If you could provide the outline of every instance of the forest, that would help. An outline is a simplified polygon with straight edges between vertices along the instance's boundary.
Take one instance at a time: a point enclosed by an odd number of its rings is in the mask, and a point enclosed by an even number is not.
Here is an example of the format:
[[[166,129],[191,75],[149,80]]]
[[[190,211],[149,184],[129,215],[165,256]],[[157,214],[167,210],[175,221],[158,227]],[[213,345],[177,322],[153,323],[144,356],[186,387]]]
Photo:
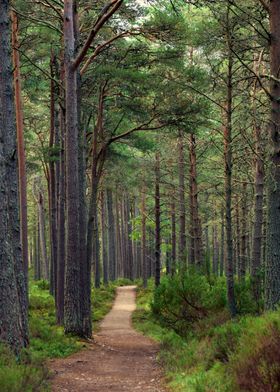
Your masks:
[[[280,0],[0,0],[0,392],[125,391],[239,392],[280,392],[280,12]]]

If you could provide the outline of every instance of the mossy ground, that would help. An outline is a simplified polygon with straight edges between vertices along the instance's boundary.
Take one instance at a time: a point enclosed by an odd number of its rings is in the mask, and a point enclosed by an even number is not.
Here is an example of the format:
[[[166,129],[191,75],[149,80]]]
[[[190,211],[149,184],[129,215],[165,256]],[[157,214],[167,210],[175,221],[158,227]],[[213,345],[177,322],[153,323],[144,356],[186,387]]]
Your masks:
[[[183,338],[171,328],[162,325],[159,319],[154,316],[150,306],[153,300],[153,286],[150,281],[148,289],[139,288],[137,298],[137,309],[133,316],[133,321],[135,328],[159,342],[160,346],[159,359],[165,370],[168,382],[174,391],[195,392],[227,392],[250,391],[280,391],[280,357],[279,350],[280,338],[280,311],[264,313],[262,316],[243,315],[232,322],[226,310],[212,313],[192,326]]]
[[[45,364],[47,359],[65,357],[85,347],[86,343],[74,336],[66,336],[62,327],[56,325],[55,309],[53,297],[49,293],[49,287],[47,282],[43,281],[31,281],[29,285],[29,318],[30,346],[22,352],[19,358],[15,358],[8,348],[0,345],[0,392],[42,392],[49,391],[49,386],[47,380],[48,376],[48,372]],[[98,327],[98,323],[106,314],[110,309],[114,300],[116,287],[128,283],[121,280],[105,286],[92,290],[92,314],[95,331]]]

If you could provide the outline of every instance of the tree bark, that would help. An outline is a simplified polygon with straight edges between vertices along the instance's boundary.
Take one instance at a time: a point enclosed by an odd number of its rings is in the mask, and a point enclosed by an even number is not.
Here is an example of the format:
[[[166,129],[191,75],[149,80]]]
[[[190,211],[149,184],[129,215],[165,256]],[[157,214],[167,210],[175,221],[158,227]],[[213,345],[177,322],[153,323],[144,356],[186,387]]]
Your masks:
[[[232,227],[232,94],[233,86],[232,82],[233,72],[233,63],[232,42],[230,20],[230,8],[228,3],[227,10],[227,27],[226,36],[228,48],[227,84],[227,100],[225,110],[224,141],[224,154],[225,176],[225,196],[226,234],[226,266],[227,288],[227,292],[228,304],[232,318],[235,317],[237,313],[234,288],[233,250]]]
[[[141,214],[142,215],[141,226],[141,243],[142,253],[141,257],[142,261],[142,269],[143,285],[145,289],[147,286],[147,280],[148,278],[147,273],[146,244],[146,218],[147,220],[146,213],[146,186],[143,182],[142,191]]]
[[[202,234],[201,221],[200,223],[198,200],[197,174],[196,144],[196,139],[194,134],[191,134],[190,137],[189,148],[190,170],[190,240],[191,238],[190,245],[191,243],[190,250],[191,251],[190,258],[190,264],[196,264],[200,269],[203,264],[203,255]]]
[[[59,115],[57,102],[59,98],[59,90],[57,90],[57,84],[53,81],[57,74],[57,67],[56,58],[52,51],[50,65],[52,79],[50,89],[50,127],[49,150],[49,186],[50,184],[49,213],[50,241],[51,261],[50,291],[56,298],[57,282],[57,180],[56,176],[57,172],[56,168],[57,164],[56,160],[57,136],[59,126],[58,121]]]
[[[103,273],[103,281],[104,285],[108,285],[108,247],[107,236],[106,223],[107,219],[106,214],[105,195],[103,189],[100,194],[101,198],[101,219],[102,239],[102,253]]]
[[[66,204],[65,197],[65,128],[65,109],[61,104],[60,111],[60,150],[59,154],[60,156],[59,160],[60,166],[60,177],[58,193],[58,225],[57,232],[58,236],[57,241],[57,284],[56,315],[58,324],[62,325],[64,320],[64,301],[65,279],[65,202]],[[62,62],[61,67],[61,82],[64,86],[64,65]],[[61,97],[64,98],[64,94],[61,90]]]
[[[115,219],[113,211],[113,199],[112,190],[108,188],[106,189],[107,201],[108,225],[108,231],[109,253],[109,276],[111,281],[117,280],[116,279],[116,256],[115,235]]]
[[[46,237],[45,230],[45,215],[44,200],[43,195],[41,189],[39,189],[38,192],[38,196],[37,200],[38,206],[39,230],[40,246],[42,260],[43,272],[43,279],[48,280],[49,280],[49,261],[47,253]]]
[[[178,254],[178,258],[181,264],[184,265],[186,264],[186,222],[185,199],[185,175],[184,170],[185,166],[184,149],[184,138],[183,133],[180,129],[178,136],[178,164],[179,186],[179,212],[178,210],[179,216],[179,237]],[[190,257],[192,260],[192,253]]]
[[[269,175],[268,204],[268,220],[267,243],[267,256],[266,273],[265,296],[265,305],[266,309],[273,309],[279,304],[280,300],[280,208],[280,99],[280,84],[279,79],[280,75],[279,71],[280,57],[280,0],[270,0],[269,5],[270,37],[270,73],[272,77],[270,89],[271,99],[270,136],[271,153],[270,158],[271,165]]]
[[[261,274],[261,258],[262,254],[263,234],[262,232],[263,228],[263,209],[264,187],[264,161],[262,143],[261,131],[261,127],[255,122],[255,138],[256,146],[255,169],[255,193],[254,216],[253,236],[252,247],[251,273],[252,279],[253,293],[256,303],[259,305],[261,297],[261,287],[262,283]]]
[[[159,286],[160,282],[161,262],[161,224],[160,219],[161,221],[160,192],[160,156],[159,152],[156,153],[155,172],[155,286]]]
[[[225,256],[224,247],[225,239],[225,235],[224,218],[224,209],[222,209],[221,218],[221,244],[220,261],[220,276],[223,276],[224,274]]]
[[[79,183],[78,160],[79,149],[78,136],[78,111],[77,72],[73,66],[75,53],[74,18],[74,5],[72,0],[64,0],[64,53],[65,75],[65,93],[66,115],[66,131],[65,140],[66,158],[65,162],[66,170],[66,245],[65,286],[64,323],[66,333],[71,333],[83,336],[82,310],[80,301],[81,295],[81,287],[80,286],[81,278],[79,238],[79,209],[76,207],[80,205],[79,194]]]
[[[13,56],[14,78],[15,109],[16,115],[17,139],[18,162],[19,180],[19,190],[20,212],[20,229],[22,252],[23,261],[26,278],[26,284],[28,281],[28,233],[27,210],[27,191],[26,168],[26,163],[24,141],[24,126],[23,115],[21,85],[20,62],[18,48],[19,48],[18,37],[18,21],[16,13],[13,10],[11,14],[12,18],[12,38]]]
[[[242,214],[241,235],[240,257],[239,272],[239,276],[240,280],[244,282],[246,273],[247,255],[247,218],[248,220],[247,211],[247,184],[244,182],[242,185]]]
[[[177,256],[176,247],[177,243],[176,238],[176,210],[175,203],[174,192],[171,197],[172,198],[171,203],[171,242],[172,246],[171,255],[171,273],[173,276],[176,272],[176,262]]]
[[[12,71],[11,56],[9,12],[10,12],[9,1],[5,0],[0,0],[0,50],[1,56],[0,79],[0,192],[0,306],[0,340],[8,344],[15,353],[19,353],[20,349],[28,345],[27,307],[28,303],[27,298],[26,281],[20,243],[20,230],[18,196],[17,154],[16,151],[16,127],[13,94],[13,76]]]

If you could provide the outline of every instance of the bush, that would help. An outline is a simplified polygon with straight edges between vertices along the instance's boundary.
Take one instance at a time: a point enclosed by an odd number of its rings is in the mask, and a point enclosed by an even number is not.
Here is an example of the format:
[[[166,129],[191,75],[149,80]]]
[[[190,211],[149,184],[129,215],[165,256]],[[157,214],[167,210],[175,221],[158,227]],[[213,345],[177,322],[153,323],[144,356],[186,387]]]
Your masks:
[[[239,315],[254,314],[256,314],[258,310],[258,305],[255,300],[253,296],[252,286],[251,279],[249,278],[245,278],[247,279],[243,282],[236,282],[235,285],[235,293],[236,303]]]
[[[36,283],[37,287],[41,290],[48,290],[50,289],[50,285],[48,281],[46,280],[38,280],[40,281],[36,281]]]
[[[213,362],[217,360],[224,363],[228,362],[231,354],[236,348],[242,329],[241,325],[237,322],[231,321],[221,326],[214,328],[211,341],[213,356]],[[211,333],[210,336],[211,338]]]
[[[250,356],[236,364],[235,370],[236,374],[237,383],[241,390],[260,392],[271,391],[271,392],[275,391],[276,392],[280,391],[280,333],[279,329],[272,325],[271,324],[267,335],[260,337],[257,346],[254,347],[254,351]]]
[[[41,361],[35,361],[25,352],[22,353],[21,358],[16,359],[9,349],[2,344],[0,347],[0,382],[1,392],[31,392],[48,391],[47,386],[45,381],[47,377],[47,370],[42,365]]]
[[[225,291],[223,283],[217,285],[211,286],[206,277],[196,273],[184,273],[186,274],[163,278],[161,283],[155,291],[154,298],[151,306],[154,314],[164,325],[173,329],[181,335],[186,335],[191,325],[196,322],[204,318],[208,315],[210,310],[221,308],[225,306]]]

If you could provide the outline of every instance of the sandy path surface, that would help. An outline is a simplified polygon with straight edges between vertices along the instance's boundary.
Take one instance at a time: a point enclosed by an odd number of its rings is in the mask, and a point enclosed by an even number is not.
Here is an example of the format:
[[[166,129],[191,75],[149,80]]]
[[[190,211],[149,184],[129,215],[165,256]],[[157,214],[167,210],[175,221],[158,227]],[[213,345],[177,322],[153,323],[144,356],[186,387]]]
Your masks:
[[[131,325],[131,314],[136,309],[135,300],[135,286],[125,286],[117,289],[117,296],[113,307],[101,324],[100,332],[94,336],[94,343],[90,344],[88,348],[65,359],[53,360],[50,364],[50,369],[54,374],[52,380],[52,392],[110,392],[135,391],[164,392],[161,372],[156,360],[156,354],[158,350],[158,346],[149,339],[136,332]]]

